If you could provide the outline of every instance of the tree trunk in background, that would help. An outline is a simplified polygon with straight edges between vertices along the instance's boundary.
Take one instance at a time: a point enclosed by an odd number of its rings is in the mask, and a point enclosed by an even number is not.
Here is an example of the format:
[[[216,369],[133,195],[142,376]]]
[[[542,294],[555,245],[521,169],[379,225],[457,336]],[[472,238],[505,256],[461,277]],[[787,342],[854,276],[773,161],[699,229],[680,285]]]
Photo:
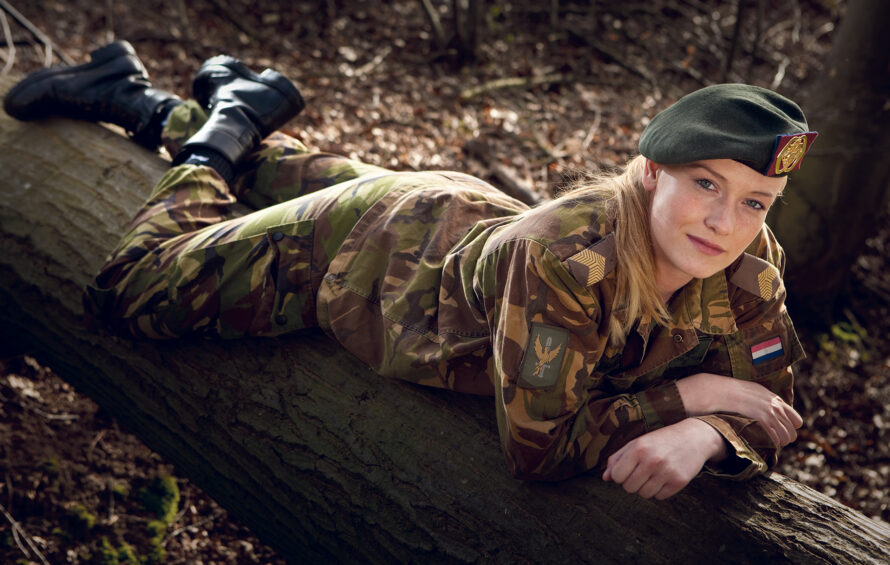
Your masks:
[[[166,165],[163,161],[101,126],[58,120],[23,125],[0,112],[0,325],[5,343],[29,349],[43,362],[117,418],[268,543],[293,560],[308,562],[488,562],[521,563],[562,562],[881,563],[890,544],[890,526],[868,519],[825,496],[779,475],[740,484],[701,477],[682,493],[666,502],[645,501],[593,476],[552,484],[521,482],[508,477],[500,451],[492,399],[433,390],[377,376],[319,332],[309,332],[290,339],[155,342],[126,340],[84,329],[80,293]],[[0,77],[0,93],[10,82]]]
[[[851,266],[862,250],[865,240],[876,232],[876,219],[885,212],[890,194],[890,34],[886,28],[890,18],[890,2],[882,0],[850,0],[823,71],[808,92],[803,104],[811,128],[820,133],[801,170],[792,173],[784,198],[788,205],[777,204],[768,220],[788,254],[785,282],[795,309],[810,308],[824,319],[847,279]],[[789,93],[793,99],[800,93]]]

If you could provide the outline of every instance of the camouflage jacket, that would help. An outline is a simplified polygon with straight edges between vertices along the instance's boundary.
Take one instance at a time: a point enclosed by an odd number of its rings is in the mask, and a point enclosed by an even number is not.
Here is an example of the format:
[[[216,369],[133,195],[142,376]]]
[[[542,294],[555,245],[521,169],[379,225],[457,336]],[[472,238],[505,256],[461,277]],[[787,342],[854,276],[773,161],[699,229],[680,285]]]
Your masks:
[[[607,340],[608,318],[622,313],[614,302],[616,266],[613,231],[597,198],[574,194],[530,210],[474,178],[449,176],[454,183],[431,182],[427,188],[393,189],[361,217],[330,264],[316,298],[319,325],[380,374],[461,391],[495,395],[503,448],[513,475],[525,478],[555,480],[604,465],[608,455],[635,437],[686,417],[674,380],[700,371],[759,382],[792,403],[792,364],[804,355],[784,306],[783,253],[766,226],[744,255],[723,272],[688,284],[668,304],[674,322],[667,328],[643,321],[622,347]],[[759,423],[730,413],[702,417],[726,439],[735,454],[711,472],[740,479],[765,471],[776,459],[777,450]]]

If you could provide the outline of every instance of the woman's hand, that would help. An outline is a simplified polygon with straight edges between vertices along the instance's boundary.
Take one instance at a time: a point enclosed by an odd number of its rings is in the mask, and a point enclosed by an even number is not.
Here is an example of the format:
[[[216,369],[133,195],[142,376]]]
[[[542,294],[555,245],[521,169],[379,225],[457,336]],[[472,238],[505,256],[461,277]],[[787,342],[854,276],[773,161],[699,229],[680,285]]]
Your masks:
[[[725,412],[733,413],[756,420],[763,426],[776,446],[783,447],[796,439],[797,435],[796,431],[803,423],[801,416],[779,396],[758,383],[707,373],[700,373],[678,380],[676,383],[688,416],[695,416]]]
[[[723,437],[707,423],[693,418],[687,419],[645,434],[631,441],[609,457],[603,477],[606,481],[611,480],[621,485],[629,493],[636,493],[644,498],[666,499],[680,491],[698,474],[707,460],[718,461],[726,457],[726,447]]]

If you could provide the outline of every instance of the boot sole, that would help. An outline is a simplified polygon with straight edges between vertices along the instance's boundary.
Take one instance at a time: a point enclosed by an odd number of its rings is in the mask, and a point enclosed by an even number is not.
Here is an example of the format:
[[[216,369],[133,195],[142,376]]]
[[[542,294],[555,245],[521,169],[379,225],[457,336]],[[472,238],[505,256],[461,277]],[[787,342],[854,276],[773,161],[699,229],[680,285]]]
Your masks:
[[[90,62],[71,67],[53,67],[34,72],[18,83],[8,91],[4,99],[4,110],[11,116],[20,120],[32,120],[44,118],[52,115],[49,105],[40,104],[35,101],[21,107],[16,107],[15,98],[25,94],[27,89],[40,83],[45,80],[67,74],[74,74],[101,66],[118,57],[130,55],[136,56],[135,52],[130,44],[124,41],[118,41],[102,47],[91,52],[91,58]],[[144,67],[140,71],[145,74]],[[27,100],[27,96],[22,96]]]
[[[209,81],[215,69],[221,68],[241,78],[266,85],[275,90],[295,109],[294,116],[298,115],[305,107],[305,101],[296,86],[288,79],[280,73],[267,68],[261,75],[250,70],[242,61],[227,55],[217,55],[204,62],[196,73],[193,83],[193,94],[196,100],[204,107],[208,107],[210,97],[209,88]]]

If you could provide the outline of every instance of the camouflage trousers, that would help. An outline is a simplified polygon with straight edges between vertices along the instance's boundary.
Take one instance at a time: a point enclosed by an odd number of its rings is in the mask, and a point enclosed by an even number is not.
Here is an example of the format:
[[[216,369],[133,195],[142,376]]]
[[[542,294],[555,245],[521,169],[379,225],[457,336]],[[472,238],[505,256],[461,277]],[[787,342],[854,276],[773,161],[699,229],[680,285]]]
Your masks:
[[[233,338],[245,335],[271,336],[316,325],[314,297],[326,268],[356,221],[390,189],[390,183],[367,182],[393,173],[385,169],[332,154],[311,152],[297,139],[277,132],[266,138],[245,160],[231,185],[227,185],[211,168],[186,164],[169,169],[129,225],[125,234],[88,290],[85,302],[88,314],[105,322],[115,330],[138,337],[169,338],[191,333]],[[173,110],[163,133],[163,142],[171,155],[206,122],[206,113],[191,100]]]

